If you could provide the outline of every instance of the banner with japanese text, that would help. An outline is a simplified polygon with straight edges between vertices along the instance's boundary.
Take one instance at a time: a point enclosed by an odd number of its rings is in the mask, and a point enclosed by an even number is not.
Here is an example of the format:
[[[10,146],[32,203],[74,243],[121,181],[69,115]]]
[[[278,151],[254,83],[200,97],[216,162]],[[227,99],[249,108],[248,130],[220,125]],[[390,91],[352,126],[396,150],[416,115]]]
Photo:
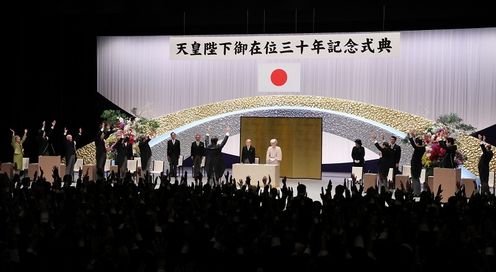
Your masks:
[[[190,60],[263,59],[313,58],[355,57],[372,56],[399,56],[400,48],[400,32],[369,32],[371,33],[323,34],[268,35],[212,36],[170,36],[170,58],[174,60]]]

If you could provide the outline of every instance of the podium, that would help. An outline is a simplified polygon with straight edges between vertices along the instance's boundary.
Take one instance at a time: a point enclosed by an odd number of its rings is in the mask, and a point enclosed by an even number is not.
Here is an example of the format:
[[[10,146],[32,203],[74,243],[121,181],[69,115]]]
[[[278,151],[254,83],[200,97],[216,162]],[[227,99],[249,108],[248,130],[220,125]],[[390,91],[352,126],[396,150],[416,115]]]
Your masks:
[[[28,167],[28,175],[32,182],[33,180],[34,182],[34,177],[36,172],[38,172],[38,176],[40,174],[39,171],[39,167],[38,163],[30,163]]]
[[[407,176],[410,177],[411,177],[411,166],[409,165],[403,165],[402,168],[402,174]]]
[[[454,196],[457,190],[457,185],[461,184],[461,169],[441,168],[434,168],[433,191],[435,196],[437,192],[437,188],[441,185],[442,191],[441,195],[442,197],[441,202],[447,202],[450,196]]]
[[[42,169],[43,170],[45,179],[49,182],[53,182],[52,171],[53,171],[53,167],[57,167],[59,170],[59,174],[60,172],[61,164],[61,160],[60,156],[39,156],[38,165],[39,169],[38,170],[38,175],[39,177],[41,173],[40,169]]]
[[[1,163],[0,170],[1,173],[5,173],[9,178],[12,178],[14,170],[13,163],[9,162],[4,162],[6,163]]]
[[[405,190],[408,189],[409,185],[408,184],[409,176],[405,175],[403,175],[397,174],[395,177],[395,189],[401,189],[401,187],[402,183]]]
[[[275,164],[245,164],[237,163],[232,165],[232,175],[235,179],[237,183],[240,179],[245,181],[247,176],[250,176],[252,185],[256,185],[258,180],[262,185],[262,179],[265,175],[268,181],[269,175],[272,181],[271,184],[273,187],[280,188],[280,166]]]
[[[435,195],[437,192],[437,187],[436,190],[433,186],[433,178],[435,177],[431,176],[428,176],[427,181],[427,186],[429,187],[430,191],[434,193]]]
[[[377,184],[377,174],[369,173],[365,173],[363,176],[364,192],[366,192],[370,187],[375,188]]]
[[[63,163],[61,163],[59,170],[59,175],[61,179],[63,179],[65,175],[66,165]]]
[[[469,198],[473,195],[472,194],[477,192],[477,187],[475,179],[465,178],[462,179],[462,184],[464,185],[465,189],[465,194],[467,198]]]
[[[82,169],[82,173],[83,177],[86,175],[88,175],[90,181],[95,181],[96,179],[96,164],[85,164],[87,165],[83,165]]]
[[[353,166],[352,169],[352,174],[355,175],[357,181],[358,180],[362,180],[363,178],[363,167],[359,167]]]

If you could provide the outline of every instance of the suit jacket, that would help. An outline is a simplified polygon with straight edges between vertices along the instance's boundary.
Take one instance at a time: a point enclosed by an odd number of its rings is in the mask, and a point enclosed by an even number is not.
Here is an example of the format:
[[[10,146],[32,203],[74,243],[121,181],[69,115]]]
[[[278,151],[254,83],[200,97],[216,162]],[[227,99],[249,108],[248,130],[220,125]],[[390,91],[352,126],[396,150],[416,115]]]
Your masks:
[[[255,161],[255,148],[252,146],[248,149],[246,145],[242,148],[241,162],[243,162],[244,163],[247,159],[249,163],[254,163]]]
[[[107,135],[104,131],[99,131],[97,134],[95,141],[96,151],[97,158],[99,154],[101,154],[106,153],[106,149],[105,140],[108,136]],[[102,137],[103,135],[103,139]]]
[[[117,165],[119,165],[125,161],[127,159],[132,159],[133,155],[132,144],[128,143],[124,143],[124,141],[121,137],[117,142],[114,147],[116,149],[117,153],[116,158],[115,160]]]
[[[395,144],[391,149],[393,150],[393,162],[394,164],[398,164],[400,162],[401,154],[401,147],[399,145]],[[392,167],[395,168],[395,165]]]
[[[149,143],[151,139],[150,138],[146,138],[144,141],[140,140],[138,144],[138,145],[140,152],[140,157],[145,161],[146,161],[152,156],[152,152]]]
[[[489,164],[493,156],[493,151],[491,150],[487,150],[484,144],[480,144],[482,151],[483,152],[479,160],[478,165],[479,172],[480,172],[484,171],[489,172]]]
[[[225,136],[223,140],[220,144],[211,144],[210,142],[210,138],[207,134],[206,138],[206,142],[207,146],[206,151],[206,160],[205,164],[206,164],[207,171],[209,171],[213,170],[215,173],[217,177],[221,177],[225,169],[224,161],[222,157],[222,149],[225,145],[229,137],[228,135]]]
[[[446,150],[446,153],[441,162],[441,167],[446,168],[456,168],[457,165],[456,164],[454,159],[456,154],[457,148],[456,144],[449,147],[447,146],[445,141],[439,141],[439,145],[444,149]]]
[[[71,141],[66,140],[68,139],[64,139],[65,153],[66,151],[65,155],[66,161],[68,161],[71,155],[76,155],[76,145],[79,140],[81,135],[80,134],[76,134],[74,135],[73,136],[73,140]]]
[[[393,168],[394,166],[393,150],[390,148],[383,148],[377,143],[375,143],[375,146],[380,150],[382,155],[381,156],[379,168],[380,172],[386,175],[388,174],[389,168]]]
[[[205,146],[204,142],[200,141],[198,145],[196,142],[197,141],[193,141],[191,145],[191,157],[193,158],[197,156],[204,156],[205,154]]]
[[[174,164],[177,164],[180,154],[180,141],[177,139],[176,139],[174,144],[173,145],[172,139],[167,141],[167,156],[170,157],[170,162]]]
[[[414,151],[411,160],[411,173],[412,177],[419,178],[421,173],[422,167],[422,158],[426,150],[425,146],[417,146],[415,143],[413,138],[409,138],[410,143],[414,149]]]
[[[358,146],[354,146],[351,154],[353,161],[353,166],[363,166],[364,164],[364,162],[365,150],[363,146],[357,147]],[[358,163],[354,162],[356,161],[360,161]]]
[[[46,131],[45,131],[42,129],[40,129],[38,133],[37,139],[38,143],[38,155],[48,155],[49,153],[49,139],[47,136]],[[46,135],[43,135],[44,134]]]

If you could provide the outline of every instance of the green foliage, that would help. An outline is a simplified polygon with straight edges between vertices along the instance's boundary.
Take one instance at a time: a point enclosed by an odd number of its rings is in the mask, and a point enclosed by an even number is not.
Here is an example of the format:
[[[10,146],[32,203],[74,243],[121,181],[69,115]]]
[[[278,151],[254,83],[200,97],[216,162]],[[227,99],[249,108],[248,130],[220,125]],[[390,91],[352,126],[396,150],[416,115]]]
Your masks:
[[[159,127],[160,126],[158,121],[151,119],[144,118],[140,117],[142,118],[137,119],[137,121],[135,124],[135,129],[137,134],[140,135],[152,135],[156,133],[156,131]]]
[[[476,128],[471,125],[464,123],[463,124],[463,119],[459,117],[456,113],[452,113],[448,114],[442,115],[437,118],[436,122],[453,129],[465,132],[465,133],[469,134],[475,130],[475,129]]]
[[[103,122],[113,125],[113,124],[117,123],[119,118],[124,118],[124,120],[127,116],[127,115],[119,110],[104,110],[100,116]]]

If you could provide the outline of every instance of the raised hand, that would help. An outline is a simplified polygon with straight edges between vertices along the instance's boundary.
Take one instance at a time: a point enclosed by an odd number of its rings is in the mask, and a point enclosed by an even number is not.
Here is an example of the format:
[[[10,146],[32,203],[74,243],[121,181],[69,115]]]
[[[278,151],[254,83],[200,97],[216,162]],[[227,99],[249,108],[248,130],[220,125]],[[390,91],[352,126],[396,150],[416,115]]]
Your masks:
[[[82,128],[79,128],[79,134],[82,134]]]
[[[12,132],[12,135],[15,135],[15,131],[12,129],[9,130]]]
[[[29,129],[24,129],[24,134],[27,134],[28,130]]]
[[[67,134],[68,132],[67,128],[65,126],[64,128],[64,134]]]
[[[437,193],[435,199],[438,201],[442,200],[442,198],[441,194],[443,191],[441,185],[441,183],[438,188]]]
[[[486,139],[486,136],[484,134],[483,136],[483,140],[485,143]]]
[[[42,121],[42,126],[44,129],[45,125],[45,121]]]

